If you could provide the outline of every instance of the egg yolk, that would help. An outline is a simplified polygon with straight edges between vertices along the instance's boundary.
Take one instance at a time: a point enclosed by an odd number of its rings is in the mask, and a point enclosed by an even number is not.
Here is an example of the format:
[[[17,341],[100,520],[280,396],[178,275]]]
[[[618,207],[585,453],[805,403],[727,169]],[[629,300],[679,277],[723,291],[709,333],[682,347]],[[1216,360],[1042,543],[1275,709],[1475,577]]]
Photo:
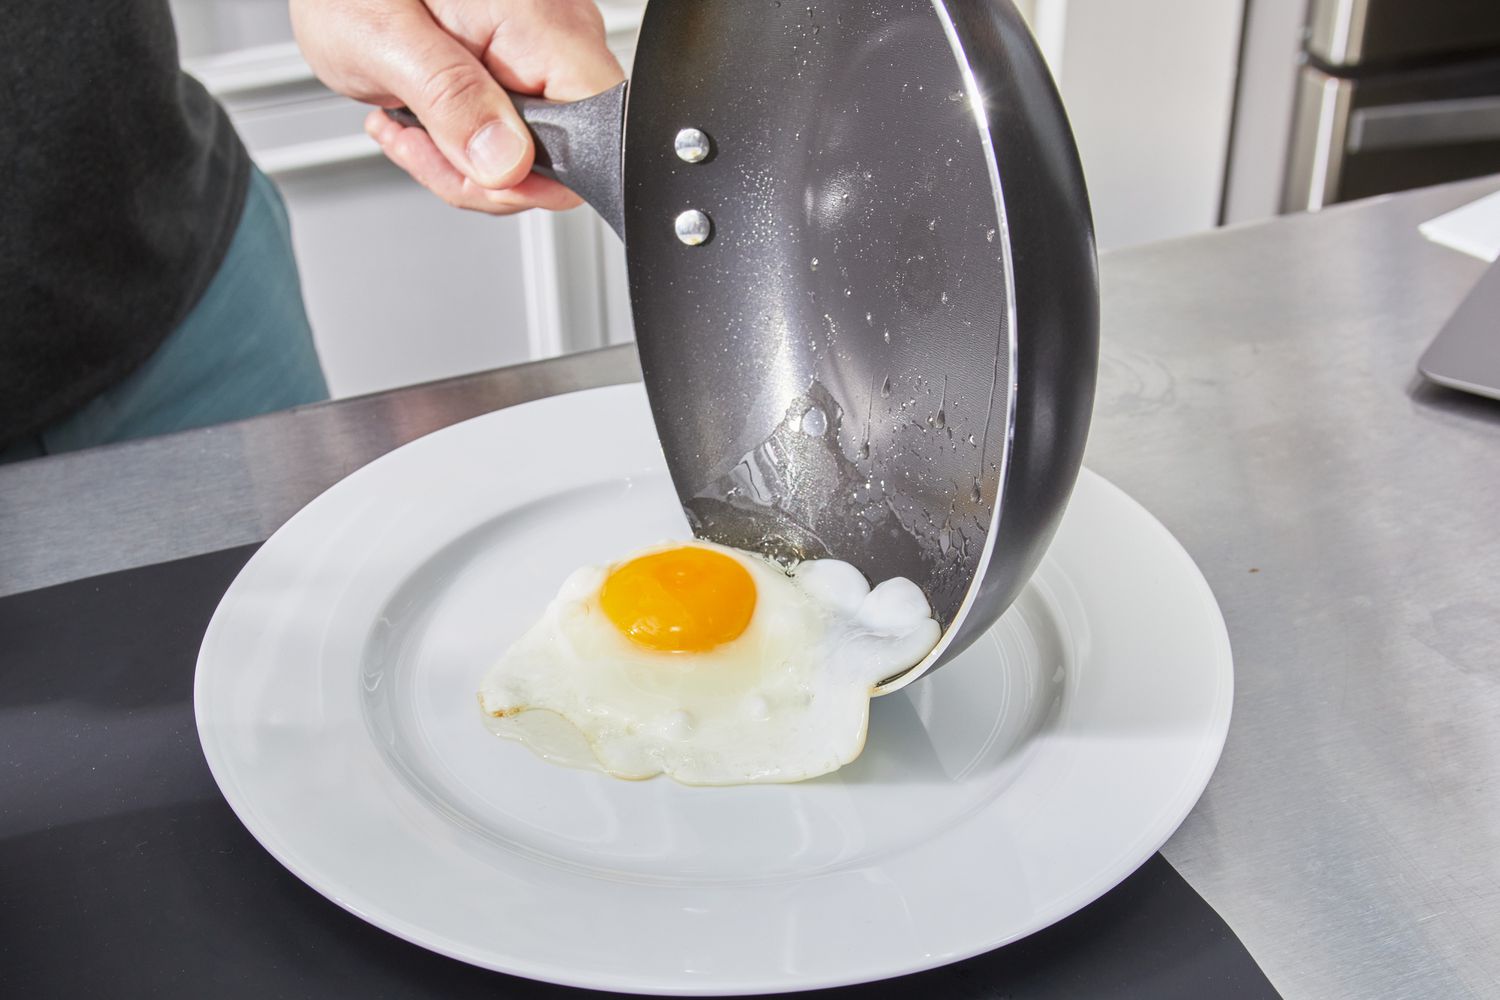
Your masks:
[[[638,557],[611,570],[600,591],[600,604],[608,619],[627,637],[647,649],[666,652],[703,652],[735,639],[747,629],[756,604],[756,588],[750,573],[735,559],[707,548],[683,547]]]

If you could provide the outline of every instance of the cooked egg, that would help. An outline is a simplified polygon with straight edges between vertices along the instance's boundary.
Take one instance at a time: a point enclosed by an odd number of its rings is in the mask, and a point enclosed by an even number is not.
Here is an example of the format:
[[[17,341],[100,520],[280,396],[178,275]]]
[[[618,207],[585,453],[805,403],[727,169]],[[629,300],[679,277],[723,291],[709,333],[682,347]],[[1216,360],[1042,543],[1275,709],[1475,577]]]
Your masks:
[[[864,745],[871,692],[878,683],[917,664],[936,644],[941,632],[919,587],[899,577],[872,588],[853,565],[833,560],[806,561],[789,574],[761,557],[706,542],[661,546],[605,568],[585,567],[569,576],[538,622],[509,649],[484,679],[479,698],[497,733],[521,740],[546,757],[572,764],[590,763],[620,778],[644,778],[663,773],[687,784],[715,785],[802,780],[835,770],[858,756]]]

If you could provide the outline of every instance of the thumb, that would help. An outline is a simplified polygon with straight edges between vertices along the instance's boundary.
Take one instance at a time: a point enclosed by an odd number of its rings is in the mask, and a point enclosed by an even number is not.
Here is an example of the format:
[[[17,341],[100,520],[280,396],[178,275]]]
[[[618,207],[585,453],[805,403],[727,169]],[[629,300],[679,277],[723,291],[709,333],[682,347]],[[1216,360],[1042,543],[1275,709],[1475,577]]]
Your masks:
[[[503,88],[470,51],[426,17],[422,26],[410,36],[413,42],[392,55],[395,76],[390,90],[417,115],[440,151],[457,169],[482,188],[495,190],[510,188],[524,180],[531,170],[535,152],[532,137]]]

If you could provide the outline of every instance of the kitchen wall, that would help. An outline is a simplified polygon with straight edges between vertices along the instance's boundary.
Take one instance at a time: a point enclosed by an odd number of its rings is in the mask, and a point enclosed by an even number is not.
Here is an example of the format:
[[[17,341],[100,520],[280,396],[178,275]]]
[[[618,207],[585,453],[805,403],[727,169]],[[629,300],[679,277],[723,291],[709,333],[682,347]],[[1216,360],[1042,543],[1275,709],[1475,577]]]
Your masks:
[[[1218,224],[1223,194],[1245,0],[1029,0],[1026,11],[1051,66],[1073,126],[1090,191],[1100,247],[1110,249],[1201,231]]]

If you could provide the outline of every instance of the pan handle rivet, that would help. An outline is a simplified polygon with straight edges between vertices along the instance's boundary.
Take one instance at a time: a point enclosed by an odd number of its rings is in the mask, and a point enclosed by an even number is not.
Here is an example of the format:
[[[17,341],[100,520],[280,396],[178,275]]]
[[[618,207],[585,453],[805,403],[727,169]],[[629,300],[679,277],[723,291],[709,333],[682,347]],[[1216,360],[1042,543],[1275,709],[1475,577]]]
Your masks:
[[[704,161],[709,155],[711,151],[711,142],[708,136],[702,131],[696,128],[684,128],[678,132],[675,141],[675,150],[678,157],[685,162],[695,164]]]
[[[712,222],[709,216],[701,211],[695,209],[681,212],[675,220],[675,228],[677,236],[682,243],[689,246],[697,246],[706,242],[712,234]]]

